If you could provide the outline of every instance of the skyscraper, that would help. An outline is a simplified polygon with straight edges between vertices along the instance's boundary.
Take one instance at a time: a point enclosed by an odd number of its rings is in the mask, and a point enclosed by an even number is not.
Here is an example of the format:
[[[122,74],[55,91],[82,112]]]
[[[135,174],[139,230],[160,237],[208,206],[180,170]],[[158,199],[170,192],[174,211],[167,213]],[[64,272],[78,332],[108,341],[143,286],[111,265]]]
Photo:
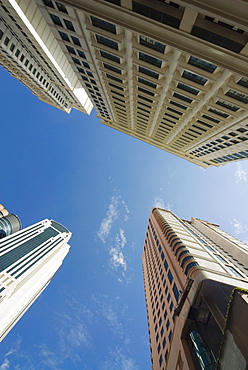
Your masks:
[[[21,228],[21,224],[19,219],[16,215],[12,214],[11,214],[6,210],[2,204],[0,204],[0,239],[1,239],[11,234],[20,230]]]
[[[248,47],[247,2],[236,0],[226,2],[216,0],[214,7],[211,0],[179,0],[175,1],[121,0],[73,0],[69,1],[41,0],[1,0],[0,39],[0,63],[42,100],[67,112],[73,107],[89,114],[94,106],[102,123],[190,161],[203,167],[216,166],[248,157],[247,135],[248,73]]]
[[[147,313],[150,341],[151,357],[154,370],[161,369],[173,370],[216,369],[217,363],[220,369],[246,369],[248,362],[248,338],[247,334],[248,300],[248,246],[242,242],[224,232],[216,225],[209,222],[194,218],[190,221],[182,220],[170,211],[154,208],[151,213],[148,225],[142,257]]]
[[[69,250],[69,245],[67,244],[72,234],[63,226],[55,221],[46,219],[42,221],[3,238],[0,242],[0,341],[3,339],[15,324],[47,286],[62,263]]]

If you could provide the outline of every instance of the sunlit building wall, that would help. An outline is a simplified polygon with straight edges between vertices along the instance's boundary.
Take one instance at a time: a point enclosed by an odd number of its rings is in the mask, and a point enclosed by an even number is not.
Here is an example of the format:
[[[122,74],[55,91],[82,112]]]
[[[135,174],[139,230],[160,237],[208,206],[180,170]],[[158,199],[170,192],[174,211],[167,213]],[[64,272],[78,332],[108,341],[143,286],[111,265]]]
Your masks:
[[[1,0],[1,64],[26,85],[41,99],[68,112],[72,107],[89,113],[93,104],[102,123],[190,161],[203,167],[216,166],[248,157],[247,133],[248,75],[248,27],[247,23],[248,3],[236,0],[231,2],[215,1],[214,7],[211,0],[185,1],[111,0],[74,0],[70,1],[40,0]]]
[[[61,265],[70,248],[68,244],[71,234],[65,227],[55,221],[47,219],[3,238],[0,242],[0,341],[6,336],[11,329],[31,305],[47,286],[58,269]]]
[[[154,208],[150,216],[147,230],[142,258],[147,314],[152,365],[153,369],[183,370],[216,369],[217,363],[221,364],[224,356],[226,363],[232,359],[234,368],[245,370],[248,362],[248,339],[246,330],[238,318],[237,309],[243,307],[243,312],[248,312],[247,300],[248,284],[248,246],[242,242],[222,231],[218,226],[202,220],[194,218],[190,221],[182,220],[170,211]],[[228,349],[219,356],[226,334],[225,330],[228,307],[231,306],[233,288],[243,288],[239,298],[236,297],[235,305],[236,309],[232,311],[232,325],[228,335]],[[243,368],[237,361],[243,362]]]

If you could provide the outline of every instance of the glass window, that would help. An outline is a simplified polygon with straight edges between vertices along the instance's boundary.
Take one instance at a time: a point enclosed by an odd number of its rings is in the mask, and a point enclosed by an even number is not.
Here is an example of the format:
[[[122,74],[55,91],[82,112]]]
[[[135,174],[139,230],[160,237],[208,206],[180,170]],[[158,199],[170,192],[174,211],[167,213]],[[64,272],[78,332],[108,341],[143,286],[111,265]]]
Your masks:
[[[164,53],[166,46],[163,44],[159,42],[149,38],[145,36],[140,36],[140,44],[155,50],[161,53]]]
[[[213,64],[198,58],[191,56],[189,59],[188,64],[193,65],[198,68],[200,68],[207,71],[211,73],[213,73],[217,67],[217,66]]]
[[[62,12],[68,14],[67,10],[65,5],[58,2],[56,2],[57,9]]]
[[[60,31],[59,31],[59,33],[61,37],[64,41],[70,42],[69,36],[65,33]]]
[[[176,300],[178,303],[179,297],[180,295],[177,287],[175,283],[174,282],[173,288],[173,292]]]
[[[138,76],[138,80],[139,82],[151,87],[156,89],[157,86],[158,85],[152,82],[139,77]]]
[[[166,325],[166,329],[168,330],[170,326],[170,322],[168,318]]]
[[[50,16],[54,24],[60,27],[63,27],[62,23],[59,17],[53,14],[50,14]]]
[[[96,38],[97,42],[113,49],[118,50],[118,43],[115,41],[111,40],[107,38],[96,34]]]
[[[194,88],[189,86],[182,83],[178,83],[177,88],[178,86],[178,88],[193,94],[196,95],[199,93],[199,90],[198,90]]]
[[[242,276],[236,269],[231,266],[227,266],[227,267],[235,276],[243,278],[243,274]]]
[[[226,108],[230,110],[235,112],[239,110],[240,108],[231,103],[225,101],[221,99],[220,99],[215,103]]]
[[[73,47],[66,45],[66,47],[69,53],[77,55],[76,54],[75,49]]]
[[[77,52],[80,57],[86,59],[85,53],[82,51],[77,49]]]
[[[78,46],[81,46],[80,40],[76,37],[72,36],[71,37],[71,38],[74,44]]]
[[[162,64],[162,60],[158,59],[144,53],[140,52],[139,53],[139,59],[148,63],[156,66],[160,68]]]
[[[248,95],[243,94],[232,89],[230,89],[225,95],[242,102],[246,104],[248,103]]]
[[[170,270],[169,269],[168,276],[170,282],[171,284],[173,280],[173,276]]]
[[[122,73],[121,69],[118,68],[113,66],[106,63],[103,63],[104,67],[105,68],[110,70],[116,73],[121,74],[122,74]]]
[[[114,55],[101,50],[100,49],[100,53],[102,57],[106,58],[115,62],[119,64],[120,64],[120,58]]]
[[[106,72],[106,76],[111,79],[120,83],[124,83],[123,82],[120,78],[118,78],[115,76],[111,75],[107,73]]]
[[[159,77],[159,74],[155,72],[140,66],[139,67],[139,72],[143,73],[156,79],[160,78]]]
[[[221,111],[217,109],[213,108],[209,108],[209,112],[211,112],[222,117],[227,118],[230,116],[228,114]]]
[[[248,78],[243,77],[236,83],[240,85],[248,88]]]
[[[203,77],[188,71],[184,70],[183,75],[182,73],[182,77],[186,78],[187,79],[192,81],[201,85],[205,85],[205,84],[207,81],[207,79]]]
[[[72,22],[64,19],[64,23],[65,23],[67,29],[71,31],[75,32],[74,26],[73,26]]]
[[[90,16],[91,20],[93,26],[97,27],[112,33],[116,34],[116,26],[113,24],[102,19],[92,16]]]
[[[178,99],[180,99],[189,103],[191,103],[193,100],[190,98],[184,95],[182,95],[178,93],[177,94],[176,92],[172,95]]]

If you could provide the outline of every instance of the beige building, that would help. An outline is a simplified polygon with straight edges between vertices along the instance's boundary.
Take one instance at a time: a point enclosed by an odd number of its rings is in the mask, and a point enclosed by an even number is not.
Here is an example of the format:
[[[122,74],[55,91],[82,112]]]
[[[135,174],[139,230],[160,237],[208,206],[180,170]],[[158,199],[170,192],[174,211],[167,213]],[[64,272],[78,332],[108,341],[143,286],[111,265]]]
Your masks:
[[[202,220],[194,218],[190,221],[182,220],[170,211],[154,208],[150,216],[147,230],[142,258],[148,323],[152,366],[152,370],[201,370],[205,369],[212,370],[217,368],[222,370],[233,369],[246,370],[248,362],[248,337],[247,333],[248,297],[248,246],[235,238],[220,230],[218,226]],[[231,367],[227,367],[228,362]]]
[[[248,24],[247,20],[248,4],[242,0],[189,0],[185,1],[113,0],[1,0],[0,37],[0,63],[29,88],[38,98],[67,112],[73,107],[89,114],[94,106],[102,123],[188,160],[203,167],[216,166],[248,157],[248,121],[247,117],[248,91]]]

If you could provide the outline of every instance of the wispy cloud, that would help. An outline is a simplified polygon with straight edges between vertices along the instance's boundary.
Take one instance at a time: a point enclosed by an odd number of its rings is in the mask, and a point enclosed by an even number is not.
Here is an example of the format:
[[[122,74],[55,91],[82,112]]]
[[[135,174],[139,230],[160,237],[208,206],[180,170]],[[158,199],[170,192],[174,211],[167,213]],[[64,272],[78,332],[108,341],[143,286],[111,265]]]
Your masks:
[[[155,198],[153,204],[154,202],[154,207],[161,208],[165,209],[164,208],[164,201],[161,197],[157,197]]]
[[[110,257],[110,264],[112,268],[116,268],[121,267],[125,272],[127,269],[127,264],[126,259],[124,253],[124,248],[127,243],[124,227],[125,222],[128,221],[130,212],[127,205],[118,193],[118,190],[115,190],[117,194],[111,197],[111,199],[106,216],[104,218],[101,223],[101,225],[97,235],[106,246]],[[114,223],[117,221],[118,219],[118,223]]]
[[[119,229],[119,233],[116,236],[115,242],[114,246],[111,247],[109,251],[111,258],[111,262],[112,266],[117,267],[122,266],[125,272],[127,268],[127,266],[122,250],[127,242],[123,229]]]
[[[0,367],[0,370],[5,370],[10,368],[10,362],[7,357],[6,359],[5,357],[4,361]]]
[[[172,204],[168,203],[165,206],[165,203],[163,199],[164,198],[158,197],[157,196],[154,200],[154,207],[156,207],[164,209],[171,211]]]
[[[247,225],[246,224],[242,224],[239,220],[235,219],[233,221],[234,230],[235,234],[239,234],[244,233],[248,231]]]
[[[113,224],[118,218],[118,213],[117,208],[119,201],[119,196],[116,195],[111,197],[111,201],[108,208],[108,211],[105,218],[102,220],[98,234],[97,234],[102,241],[104,244],[105,242],[107,237],[108,237],[111,230]]]
[[[123,338],[124,334],[124,328],[122,323],[116,311],[113,306],[113,303],[109,301],[109,297],[104,295],[102,296],[92,296],[93,301],[97,304],[97,306],[95,310],[95,314],[99,315],[101,321],[103,317],[106,320],[112,332],[117,336],[121,338]]]
[[[109,350],[108,358],[105,362],[102,368],[104,370],[115,370],[117,369],[122,370],[136,370],[138,369],[136,365],[134,360],[128,355],[124,353],[123,349],[121,349],[117,347],[114,348]]]
[[[237,183],[242,181],[247,182],[247,174],[245,170],[241,164],[239,163],[238,162],[237,167],[238,167],[235,174],[236,180]]]

